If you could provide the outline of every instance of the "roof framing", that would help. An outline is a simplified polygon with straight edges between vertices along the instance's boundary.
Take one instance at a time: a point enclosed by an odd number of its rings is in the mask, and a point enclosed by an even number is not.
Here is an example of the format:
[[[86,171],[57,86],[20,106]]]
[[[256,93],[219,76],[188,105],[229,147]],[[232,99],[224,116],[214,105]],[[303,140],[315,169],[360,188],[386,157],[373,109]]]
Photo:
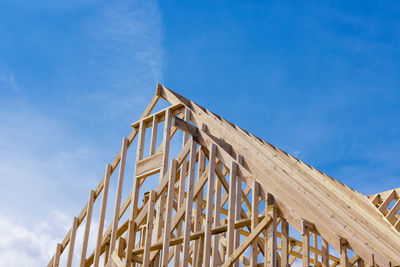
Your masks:
[[[398,212],[400,208],[399,191],[393,190],[367,197],[332,178],[171,90],[158,83],[154,96],[138,121],[132,124],[132,133],[123,140],[121,149],[111,164],[107,164],[105,173],[96,189],[90,191],[89,199],[78,216],[74,218],[72,226],[63,241],[57,245],[56,251],[47,266],[60,266],[60,256],[68,249],[67,266],[72,266],[76,246],[77,229],[84,224],[80,256],[76,261],[82,266],[98,266],[102,264],[109,266],[239,266],[290,266],[301,260],[303,267],[312,266],[400,266],[400,216]],[[133,143],[136,148],[132,189],[123,202],[123,188],[126,184],[125,174],[127,154]],[[105,223],[110,183],[117,187],[112,220],[104,232]],[[87,256],[90,231],[94,220],[97,226],[97,237],[92,237],[96,248]],[[161,111],[151,113],[160,97],[172,104]],[[180,152],[173,159],[170,144],[176,144],[177,132],[183,132],[180,147],[173,147]],[[101,202],[99,218],[92,218],[95,201]],[[158,175],[158,181],[148,188],[144,185],[146,181]],[[157,149],[157,136],[162,137],[162,142]],[[163,133],[157,129],[162,122],[164,126]],[[144,145],[149,145],[149,153],[145,153]],[[146,135],[146,131],[151,131],[150,140]],[[118,175],[111,176],[119,168]]]

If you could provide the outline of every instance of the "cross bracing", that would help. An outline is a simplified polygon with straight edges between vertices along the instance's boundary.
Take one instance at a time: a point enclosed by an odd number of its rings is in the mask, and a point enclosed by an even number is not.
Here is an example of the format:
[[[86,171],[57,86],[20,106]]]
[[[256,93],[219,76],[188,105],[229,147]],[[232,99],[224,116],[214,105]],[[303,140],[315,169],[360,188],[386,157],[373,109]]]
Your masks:
[[[89,199],[78,216],[73,219],[72,226],[62,242],[58,244],[48,266],[71,265],[89,266],[270,266],[360,266],[400,266],[400,214],[399,190],[392,190],[367,197],[363,195],[204,108],[161,85],[157,85],[156,93],[138,121],[132,124],[132,133],[122,141],[122,147],[111,164],[107,164],[105,173],[97,187],[89,192]],[[156,112],[151,112],[161,97],[169,103],[168,107]],[[127,151],[136,151],[135,161],[127,160]],[[79,228],[82,233],[79,246],[75,245]],[[127,181],[131,182],[130,192],[124,195]],[[133,164],[133,173],[125,176],[125,171]],[[115,196],[109,195],[109,186],[115,187]],[[148,187],[145,183],[158,176],[157,180]],[[94,240],[92,250],[88,249],[89,239]],[[98,208],[98,216],[94,218],[94,209]],[[108,213],[110,220],[105,220]]]

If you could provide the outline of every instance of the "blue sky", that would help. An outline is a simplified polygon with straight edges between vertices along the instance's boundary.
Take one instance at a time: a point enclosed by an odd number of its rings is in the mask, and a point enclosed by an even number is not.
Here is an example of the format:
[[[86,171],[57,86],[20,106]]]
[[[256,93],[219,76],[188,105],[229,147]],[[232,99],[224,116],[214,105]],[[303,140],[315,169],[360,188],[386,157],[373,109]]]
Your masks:
[[[4,237],[0,244],[0,266],[46,263],[54,249],[47,244],[60,241],[72,219],[81,209],[90,189],[95,187],[104,172],[104,165],[111,161],[120,147],[122,138],[130,133],[130,123],[136,121],[154,93],[156,82],[161,83],[365,194],[370,194],[400,186],[400,17],[400,2],[396,1],[300,1],[296,2],[266,1],[105,1],[99,0],[41,1],[3,0],[0,4],[0,148],[0,234]],[[15,262],[10,262],[21,247],[24,251]]]

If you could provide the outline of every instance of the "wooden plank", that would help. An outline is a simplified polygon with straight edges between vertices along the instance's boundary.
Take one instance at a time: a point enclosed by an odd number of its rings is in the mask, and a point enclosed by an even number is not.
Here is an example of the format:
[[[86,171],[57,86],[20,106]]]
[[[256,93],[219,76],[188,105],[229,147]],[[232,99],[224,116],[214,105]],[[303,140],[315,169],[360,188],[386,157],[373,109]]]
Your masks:
[[[160,152],[142,160],[138,160],[136,164],[136,166],[135,175],[139,177],[143,177],[152,175],[160,170],[162,166],[162,161],[164,156],[164,152]]]
[[[185,220],[183,249],[183,256],[182,267],[187,267],[189,260],[190,239],[191,225],[192,216],[193,200],[193,188],[195,175],[196,153],[196,144],[192,139],[190,140],[191,144],[189,164],[189,176],[187,194]]]
[[[340,252],[339,250],[340,256],[340,266],[343,267],[350,267],[349,262],[348,256],[347,253],[347,242],[346,240],[341,238],[340,241]]]
[[[322,267],[329,267],[329,246],[328,242],[324,239],[322,237]]]
[[[182,207],[184,199],[185,186],[186,176],[186,162],[184,161],[181,167],[180,180],[179,186],[178,201],[178,210]],[[183,245],[179,244],[174,247],[174,267],[178,267],[179,266],[180,258],[180,253],[182,249],[182,246]],[[184,121],[189,122],[190,120],[190,110],[187,108],[185,108],[184,115]],[[177,237],[181,236],[182,232],[182,224],[180,221],[176,228],[176,233]],[[182,144],[182,148],[184,147],[187,142],[188,138],[188,134],[185,132],[183,132]]]
[[[175,159],[172,159],[171,161],[169,181],[168,184],[167,198],[166,213],[164,227],[163,245],[161,266],[166,267],[168,266],[169,258],[169,251],[171,232],[171,225],[172,209],[173,209],[172,205],[174,198],[175,191],[174,189],[175,179],[176,175],[177,163]]]
[[[143,266],[150,266],[150,250],[152,237],[153,227],[154,206],[156,197],[156,191],[152,190],[150,192],[148,209],[147,212],[147,228],[145,241],[145,245],[143,255]]]
[[[281,224],[281,235],[282,233],[281,240],[281,266],[284,267],[288,267],[289,251],[289,239],[290,241],[289,234],[289,225],[286,219],[283,218]]]
[[[216,227],[220,225],[220,216],[221,196],[221,181],[218,179],[216,179],[215,188],[215,199],[213,215],[214,219],[214,227]],[[219,252],[219,240],[220,236],[221,235],[218,234],[214,235],[214,240],[212,252],[213,262],[212,266],[220,266],[220,263],[222,263],[221,257],[222,259],[223,255],[223,254]],[[217,171],[216,170],[220,168],[223,165],[219,164],[220,167],[216,166],[215,172]]]
[[[207,190],[206,209],[205,231],[204,242],[204,251],[203,255],[204,257],[203,262],[204,266],[209,266],[210,264],[211,248],[212,250],[211,243],[211,232],[213,217],[212,218],[213,204],[213,195],[215,188],[215,174],[216,152],[216,144],[211,144],[209,149],[210,153],[209,160],[209,170]]]
[[[106,170],[103,188],[103,192],[100,215],[98,232],[94,257],[94,264],[93,262],[94,267],[98,267],[99,263],[100,253],[103,234],[104,223],[107,204],[108,194],[109,184],[111,172],[111,166],[112,165],[108,164],[106,166]]]
[[[318,246],[318,236],[314,231],[313,236],[313,244],[314,248],[316,248],[317,250]],[[318,266],[318,254],[314,252],[314,266]]]
[[[160,183],[168,169],[169,156],[169,152],[171,133],[171,122],[172,118],[171,110],[167,109],[165,113],[165,119],[163,137],[162,149],[163,155],[160,172]],[[162,236],[163,220],[163,216],[165,208],[165,193],[161,191],[160,196],[160,200],[158,201],[155,224],[156,234],[152,237],[155,243]],[[157,258],[154,265],[159,265],[159,259]]]
[[[186,122],[190,122],[190,116],[191,112],[190,109],[186,108],[185,109],[184,116],[183,120]],[[187,132],[183,132],[182,148],[187,141],[189,136]],[[175,118],[174,120],[174,125],[175,123]]]
[[[269,224],[265,231],[266,240],[265,245],[265,256],[264,266],[267,267],[277,267],[277,208],[274,203],[275,202],[273,196],[270,194],[266,194],[266,198],[265,200],[267,208],[267,213],[271,216],[272,220],[271,224]]]
[[[197,232],[201,230],[203,209],[202,205],[203,199],[203,186],[195,199],[195,206],[194,227],[194,231]],[[192,258],[193,260],[193,264],[197,266],[201,266],[202,265],[203,255],[203,251],[202,247],[203,241],[201,238],[199,240],[195,240],[194,242],[193,249],[193,254]],[[200,148],[199,147],[198,156],[198,162],[197,167],[198,165],[197,176],[197,180],[201,180],[201,175],[204,171],[205,167],[205,160],[206,162],[204,151]]]
[[[230,255],[222,266],[223,267],[227,267],[232,265],[247,248],[258,235],[270,224],[272,220],[271,216],[267,215],[257,226],[253,232],[246,238],[234,252]]]
[[[236,197],[235,212],[235,220],[240,220],[241,218],[242,206],[241,208],[242,200],[242,179],[240,174],[239,173],[236,177],[236,184],[235,193]],[[235,249],[239,246],[240,242],[240,229],[236,229],[234,235],[234,249]],[[243,158],[240,154],[237,157],[237,161],[241,166],[243,163]],[[239,260],[237,260],[234,265],[235,267],[239,267]]]
[[[56,247],[56,252],[53,259],[53,267],[58,267],[59,265],[60,258],[61,252],[61,248],[62,246],[59,242]]]
[[[135,171],[134,180],[132,185],[131,196],[131,204],[128,224],[127,241],[126,257],[125,266],[130,267],[132,262],[131,254],[130,252],[133,248],[135,244],[136,234],[136,227],[135,220],[137,216],[138,208],[139,194],[140,186],[140,182],[138,177],[136,174],[137,166],[135,166]],[[139,125],[138,134],[137,148],[136,153],[136,162],[137,162],[143,159],[144,150],[145,134],[145,128],[142,120]]]
[[[67,267],[71,267],[72,263],[74,250],[75,246],[76,233],[78,225],[78,223],[79,219],[76,217],[74,217],[72,226],[71,231],[71,233],[69,245],[69,251],[67,261]]]
[[[93,209],[93,207],[95,192],[94,190],[91,190],[89,196],[88,204],[87,209],[86,216],[86,220],[84,232],[82,247],[81,258],[80,263],[80,267],[84,267],[86,262],[86,256],[87,252],[88,242],[90,231],[91,221]]]
[[[228,211],[228,229],[226,238],[227,240],[227,256],[229,257],[234,251],[234,226],[236,215],[235,217],[236,205],[236,192],[237,170],[237,163],[233,161],[230,170],[229,196]]]
[[[304,231],[302,237],[302,266],[305,267],[309,267],[310,265],[310,231],[309,227],[305,225],[304,227]]]
[[[117,186],[116,197],[114,211],[114,216],[112,229],[110,243],[110,254],[114,251],[116,244],[118,225],[120,213],[121,204],[121,200],[123,185],[125,171],[125,167],[127,150],[128,139],[127,138],[123,138],[121,153],[121,159],[119,167],[118,183]]]
[[[252,206],[251,213],[252,211],[251,218],[251,222],[252,220],[251,227],[251,231],[254,232],[258,224],[259,208],[259,202],[260,186],[258,182],[254,181],[252,185]],[[253,267],[257,266],[258,250],[258,237],[256,237],[253,242],[251,246],[250,265]]]
[[[184,162],[181,167],[178,198],[178,210],[181,209],[184,203],[185,188],[186,174],[186,162]],[[174,266],[177,267],[179,266],[180,253],[182,246],[180,243],[179,245],[175,246],[174,255]],[[183,223],[179,222],[176,228],[176,233],[177,237],[180,237],[182,233],[182,224]]]

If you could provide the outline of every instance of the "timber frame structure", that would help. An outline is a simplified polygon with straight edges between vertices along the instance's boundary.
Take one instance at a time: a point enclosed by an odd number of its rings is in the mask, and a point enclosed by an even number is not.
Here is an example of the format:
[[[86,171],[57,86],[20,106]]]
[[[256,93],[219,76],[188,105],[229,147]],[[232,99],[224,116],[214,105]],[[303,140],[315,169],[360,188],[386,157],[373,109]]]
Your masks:
[[[60,266],[62,254],[66,265],[93,266],[230,266],[320,266],[324,267],[377,266],[385,267],[400,266],[400,198],[400,190],[396,189],[370,196],[363,195],[193,102],[158,84],[155,95],[138,121],[132,124],[132,131],[127,138],[123,138],[122,147],[111,164],[107,164],[105,173],[97,187],[89,192],[89,199],[78,216],[74,218],[70,229],[62,242],[58,244],[48,266]],[[168,102],[170,106],[157,112],[151,113],[160,97]],[[124,179],[127,163],[133,164],[133,179]],[[111,181],[115,182],[115,201],[111,202],[108,195]],[[108,204],[113,208],[111,220],[105,220]],[[128,148],[134,151],[135,160],[127,161]],[[81,226],[82,242],[78,245],[76,235]],[[95,202],[99,208],[99,217],[93,218]],[[124,199],[123,192],[128,180],[131,184]],[[147,189],[145,185],[147,179],[156,179]],[[88,249],[89,239],[93,240],[92,250]],[[163,124],[163,132],[157,130],[161,124]],[[157,140],[162,138],[161,144],[157,148]],[[110,178],[115,171],[115,179]]]

